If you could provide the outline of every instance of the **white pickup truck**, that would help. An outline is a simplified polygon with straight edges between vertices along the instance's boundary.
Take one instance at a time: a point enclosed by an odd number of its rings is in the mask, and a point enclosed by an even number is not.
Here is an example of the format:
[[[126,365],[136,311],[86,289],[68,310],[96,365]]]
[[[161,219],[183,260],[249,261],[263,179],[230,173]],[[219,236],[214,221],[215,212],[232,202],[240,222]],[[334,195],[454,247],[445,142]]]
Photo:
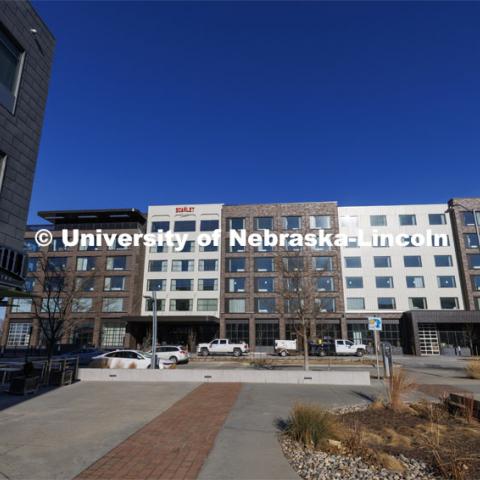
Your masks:
[[[239,358],[243,354],[249,352],[249,346],[244,342],[236,343],[232,343],[227,339],[215,339],[209,343],[202,343],[198,344],[197,349],[197,354],[204,356],[213,355],[232,355]]]
[[[366,353],[367,349],[366,345],[362,344],[356,344],[349,340],[343,339],[336,339],[331,342],[327,342],[321,345],[318,351],[318,356],[333,355],[355,355],[361,357]]]

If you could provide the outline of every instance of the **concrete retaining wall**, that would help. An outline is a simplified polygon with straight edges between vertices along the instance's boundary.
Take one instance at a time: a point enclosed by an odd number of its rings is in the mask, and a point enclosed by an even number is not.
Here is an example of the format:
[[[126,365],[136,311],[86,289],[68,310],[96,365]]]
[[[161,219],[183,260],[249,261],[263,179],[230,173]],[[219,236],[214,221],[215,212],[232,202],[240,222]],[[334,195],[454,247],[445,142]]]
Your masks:
[[[225,382],[283,384],[348,385],[370,385],[370,376],[368,371],[312,371],[308,372],[296,371],[248,370],[247,369],[219,370],[206,369],[184,370],[175,369],[169,370],[162,370],[108,369],[81,368],[78,377],[82,381],[117,381],[140,382]]]

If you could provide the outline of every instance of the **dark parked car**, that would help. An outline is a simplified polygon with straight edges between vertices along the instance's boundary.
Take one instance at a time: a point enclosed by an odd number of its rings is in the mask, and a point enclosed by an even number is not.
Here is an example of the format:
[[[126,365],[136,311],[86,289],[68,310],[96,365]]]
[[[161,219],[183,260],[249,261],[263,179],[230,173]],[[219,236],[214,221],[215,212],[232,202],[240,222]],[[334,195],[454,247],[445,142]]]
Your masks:
[[[84,348],[77,350],[69,352],[62,356],[68,358],[75,357],[79,357],[79,366],[86,366],[92,361],[93,357],[103,354],[106,351],[92,347],[90,348]]]

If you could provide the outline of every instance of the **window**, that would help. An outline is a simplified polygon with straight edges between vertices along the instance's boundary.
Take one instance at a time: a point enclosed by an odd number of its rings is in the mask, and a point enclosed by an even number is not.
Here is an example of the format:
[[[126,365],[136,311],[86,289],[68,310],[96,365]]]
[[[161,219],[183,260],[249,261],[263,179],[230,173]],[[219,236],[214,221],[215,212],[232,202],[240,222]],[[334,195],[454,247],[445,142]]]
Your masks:
[[[323,297],[315,299],[315,304],[318,311],[323,313],[324,312],[328,313],[329,312],[335,312],[336,308],[336,303],[335,298],[331,297]]]
[[[28,240],[24,240],[24,245],[23,250],[28,253],[32,253],[37,252],[39,251],[39,247],[36,241],[32,239],[26,239]]]
[[[476,309],[479,310],[480,310],[480,297],[476,297],[475,300]]]
[[[479,243],[479,238],[477,234],[475,233],[467,233],[469,234],[465,234],[465,242],[466,248],[479,248],[480,244]]]
[[[166,272],[167,270],[167,260],[153,260],[149,261],[149,272]]]
[[[108,250],[112,251],[119,250],[127,250],[129,247],[121,245],[118,238],[116,238],[112,246],[108,246]]]
[[[378,301],[378,309],[381,310],[393,310],[397,307],[396,306],[395,298],[391,297],[380,297],[376,300]]]
[[[90,242],[91,241],[87,241],[85,244],[85,245],[80,244],[78,248],[79,251],[95,251],[99,249],[94,243],[95,243],[94,241]]]
[[[219,221],[217,220],[201,220],[200,225],[200,231],[213,231],[219,228]]]
[[[478,275],[474,275],[476,276],[472,276],[472,281],[473,289],[476,291],[480,291],[480,276]]]
[[[409,308],[413,310],[416,309],[427,309],[427,302],[426,298],[422,297],[410,297],[409,300]]]
[[[89,322],[82,322],[74,327],[73,331],[71,335],[71,343],[80,347],[93,346],[94,322],[87,321]]]
[[[331,216],[327,215],[318,215],[314,216],[310,216],[310,228],[313,229],[330,229],[331,227]]]
[[[192,240],[188,240],[190,241],[186,241],[182,249],[180,246],[178,243],[174,248],[173,251],[177,253],[189,253],[194,252],[195,248],[195,242]]]
[[[46,269],[49,271],[65,271],[67,268],[68,258],[66,257],[50,257],[49,259],[48,257]],[[38,261],[37,259],[34,260]]]
[[[446,223],[446,219],[445,214],[429,214],[428,216],[430,225],[445,225]]]
[[[349,288],[363,288],[363,277],[346,277],[346,287]]]
[[[31,292],[34,290],[36,281],[35,278],[29,277],[28,277],[25,279],[24,286],[25,291],[30,292]]]
[[[194,270],[194,260],[172,260],[172,272],[189,272]]]
[[[456,287],[456,281],[454,276],[438,276],[437,279],[438,287],[441,288],[452,288]]]
[[[469,254],[471,255],[467,255],[470,269],[480,269],[480,254]]]
[[[389,256],[374,256],[374,267],[377,268],[390,268],[391,266],[391,257]]]
[[[317,277],[316,280],[316,287],[317,291],[334,291],[335,289],[334,278],[330,276],[323,276],[321,277]]]
[[[233,278],[230,278],[226,279],[226,291],[230,293],[245,292],[245,278],[243,277],[237,277]]]
[[[361,297],[347,297],[347,309],[350,310],[364,310],[365,308],[365,299]]]
[[[230,272],[244,272],[246,267],[246,261],[245,257],[241,257],[237,258],[231,258],[227,259],[227,264],[229,273]]]
[[[169,231],[170,227],[170,222],[168,221],[154,221],[156,222],[152,222],[151,231],[154,232],[164,231],[165,232]]]
[[[356,216],[344,216],[340,217],[340,226],[346,228],[354,228],[358,227],[358,217]]]
[[[127,268],[127,257],[125,256],[115,256],[111,257],[107,257],[106,264],[106,270],[126,270]]]
[[[474,213],[471,211],[467,212],[464,212],[463,216],[464,218],[464,225],[467,226],[471,226],[480,225],[480,212],[476,212],[477,214],[477,218],[475,219]]]
[[[174,222],[174,232],[194,232],[196,228],[196,224],[195,220],[178,220]]]
[[[45,292],[50,291],[50,292],[55,291],[59,292],[64,290],[65,282],[65,278],[62,276],[48,276],[48,277],[44,279],[44,282],[43,289]]]
[[[436,267],[448,267],[453,266],[453,262],[452,257],[451,255],[435,255],[434,258]]]
[[[234,253],[244,252],[246,251],[246,247],[245,245],[241,245],[236,239],[233,244],[232,246],[229,242],[229,252]]]
[[[210,311],[215,312],[218,308],[218,300],[216,299],[198,299],[197,302],[197,311]]]
[[[459,309],[458,298],[454,297],[441,297],[440,300],[441,309]]]
[[[198,282],[198,290],[201,291],[217,291],[218,289],[218,280],[216,279],[199,279]]]
[[[109,276],[104,278],[104,291],[125,291],[126,277],[122,276]]]
[[[399,324],[383,323],[382,327],[382,331],[380,333],[380,340],[383,342],[387,342],[394,346],[399,347],[401,346],[400,339],[400,331]]]
[[[258,277],[256,278],[255,279],[255,291],[258,292],[270,292],[268,293],[274,292],[274,278],[272,277]]]
[[[399,215],[399,222],[401,226],[413,226],[417,225],[416,218],[417,217],[413,214],[406,214],[402,215]]]
[[[406,282],[407,288],[423,288],[425,287],[424,278],[423,276],[407,276],[406,278]]]
[[[273,251],[273,247],[271,246],[266,246],[264,242],[262,242],[262,244],[260,246],[256,247],[254,247],[254,251],[257,252],[271,252]]]
[[[349,248],[358,248],[359,246],[358,241],[358,237],[348,237],[347,239],[347,243],[346,247]]]
[[[303,269],[303,258],[301,257],[286,257],[282,259],[283,261],[283,265],[284,269],[288,272],[292,272],[299,271]]]
[[[255,217],[254,221],[255,229],[260,230],[273,230],[273,217]]]
[[[274,261],[273,257],[256,257],[254,260],[254,268],[256,272],[272,272],[275,270],[274,265]]]
[[[172,279],[171,282],[171,291],[190,291],[192,290],[193,280],[189,279]]]
[[[202,259],[204,260],[199,260],[199,271],[217,271],[218,269],[218,261],[214,259]],[[192,263],[193,265],[193,260]],[[192,269],[193,271],[193,266]]]
[[[208,245],[204,245],[206,246],[199,245],[199,251],[202,252],[217,252],[219,247],[212,242]]]
[[[258,313],[274,313],[275,311],[275,298],[270,297],[267,297],[263,298],[255,298],[255,311]]]
[[[102,347],[112,348],[113,347],[119,347],[123,346],[125,336],[126,332],[126,324],[123,322],[105,322],[102,326],[102,336],[101,341]]]
[[[422,261],[421,256],[404,256],[404,266],[408,268],[412,267],[415,268],[422,267]]]
[[[371,215],[370,218],[370,226],[375,227],[383,226],[387,226],[387,219],[386,215]]]
[[[164,244],[160,245],[157,245],[150,247],[150,253],[167,253],[168,251],[168,247]]]
[[[302,218],[299,216],[283,216],[282,219],[283,225],[283,229],[288,230],[297,230],[302,228]]]
[[[237,320],[226,320],[226,336],[234,343],[238,343],[242,342],[249,343],[249,325],[248,320],[239,319]]]
[[[389,276],[377,276],[376,278],[375,276],[376,284],[376,288],[394,288],[393,281],[393,277]]]
[[[337,323],[325,323],[327,322],[316,320],[316,326],[315,331],[317,338],[326,339],[336,339],[341,338],[340,325]]]
[[[18,323],[10,323],[7,343],[7,347],[27,347],[29,346],[31,331],[31,323]]]
[[[108,313],[124,312],[124,298],[104,298],[102,304],[102,311]]]
[[[27,272],[32,273],[32,272],[36,272],[38,267],[38,259],[36,258],[27,258]]]
[[[169,310],[172,311],[191,311],[192,309],[193,304],[193,300],[189,299],[171,299],[170,302],[170,306]]]
[[[295,239],[288,239],[285,244],[285,247],[286,251],[302,251],[303,249],[303,247],[297,243],[300,243]]]
[[[11,308],[11,312],[14,313],[30,313],[32,308],[32,299],[28,298],[13,298],[12,301]]]
[[[433,247],[441,247],[450,246],[450,239],[448,235],[449,234],[442,233],[440,234],[435,234],[431,236],[431,243]]]
[[[246,300],[244,299],[229,299],[227,300],[226,301],[226,313],[245,313],[246,309]]]
[[[316,271],[332,271],[333,269],[333,262],[332,257],[312,257],[313,269]]]
[[[93,306],[93,300],[92,298],[80,297],[82,298],[77,298],[73,299],[72,304],[72,312],[75,313],[82,313],[91,311]]]
[[[75,280],[75,290],[78,292],[87,292],[94,291],[95,289],[95,279],[90,277],[77,277]]]
[[[361,257],[345,257],[345,267],[348,268],[361,268],[362,266]]]
[[[67,249],[63,242],[62,238],[53,238],[52,242],[49,247],[49,251],[56,252],[62,251],[66,251]]]
[[[295,299],[285,299],[284,304],[284,312],[290,314],[294,314],[298,312],[299,310],[300,303],[298,299],[294,298]]]
[[[163,299],[157,299],[156,303],[156,307],[157,311],[164,311],[165,309],[165,300]],[[151,298],[147,298],[146,301],[145,310],[150,312],[153,311],[153,299]]]
[[[24,52],[13,38],[0,26],[0,103],[12,113],[14,112],[19,83],[23,62]]]
[[[239,217],[235,217],[233,218],[229,218],[227,224],[228,222],[229,229],[234,230],[240,230],[245,229],[245,218]]]
[[[3,155],[0,151],[0,193],[1,193],[3,186],[5,176],[7,161],[7,157],[4,153]]]
[[[256,346],[273,347],[275,339],[280,338],[279,333],[279,324],[278,320],[268,320],[256,319],[255,326],[255,340]]]
[[[60,298],[43,298],[42,301],[41,308],[41,312],[45,313],[50,312],[55,313],[59,313],[61,309],[62,305],[62,299]]]
[[[79,271],[90,271],[95,270],[95,257],[77,257],[76,266],[76,270]]]
[[[149,279],[147,282],[147,291],[165,291],[166,289],[166,280],[164,279]]]

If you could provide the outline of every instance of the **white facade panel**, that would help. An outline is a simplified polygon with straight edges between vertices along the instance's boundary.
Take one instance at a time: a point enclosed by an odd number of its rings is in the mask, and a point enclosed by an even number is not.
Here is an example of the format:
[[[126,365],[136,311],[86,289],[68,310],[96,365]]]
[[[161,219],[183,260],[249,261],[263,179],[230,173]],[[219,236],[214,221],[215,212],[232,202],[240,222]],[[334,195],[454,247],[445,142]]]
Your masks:
[[[410,235],[419,234],[427,235],[428,230],[433,234],[448,234],[449,245],[437,247],[429,246],[410,247],[393,245],[386,247],[375,247],[365,246],[341,248],[342,270],[346,313],[396,313],[415,309],[411,299],[415,298],[417,306],[421,299],[425,299],[427,310],[441,310],[441,298],[455,298],[459,309],[464,309],[460,277],[454,247],[453,235],[446,204],[426,205],[374,206],[339,207],[340,233],[355,237],[363,234],[364,241],[370,241],[374,234]],[[395,298],[395,308],[391,310],[379,310],[379,298]],[[421,258],[421,266],[405,267],[405,256]],[[414,215],[416,225],[400,225],[400,215]],[[438,267],[435,262],[435,256],[448,256],[452,265]],[[389,264],[383,267],[375,267],[375,257],[390,257]],[[360,257],[361,267],[346,266],[350,257]],[[349,307],[349,298],[364,299],[364,309],[359,305]],[[377,286],[377,277],[390,277],[393,282],[392,288],[385,288],[390,282],[390,278],[382,278],[378,280],[381,286]],[[454,286],[439,287],[443,283],[451,284],[450,277],[454,277]],[[440,219],[446,223],[440,224],[431,224],[431,219],[436,223]],[[408,222],[413,217],[401,217]],[[350,260],[351,265],[359,260]],[[355,277],[362,277],[361,283]],[[437,215],[433,220],[429,215]],[[360,284],[361,288],[351,288]],[[445,261],[447,257],[437,259]],[[386,225],[380,225],[386,221]]]
[[[150,281],[165,280],[165,286],[163,290],[157,292],[157,300],[164,300],[164,309],[158,312],[158,316],[212,316],[219,317],[220,297],[220,262],[221,244],[219,239],[217,251],[202,251],[197,242],[199,235],[204,234],[212,235],[213,231],[201,231],[202,221],[217,221],[220,229],[221,221],[222,204],[183,205],[156,206],[149,206],[148,211],[148,232],[152,232],[152,226],[157,222],[168,222],[168,229],[175,234],[184,235],[187,241],[193,241],[193,252],[177,252],[169,246],[165,252],[156,252],[154,247],[146,249],[143,292],[144,296],[152,295],[149,289]],[[173,304],[182,299],[191,301],[191,309],[184,311],[176,311]],[[191,291],[174,290],[177,280],[191,280]],[[176,231],[181,225],[175,222],[191,221],[195,222],[195,231]],[[165,271],[151,271],[151,261],[166,261]],[[191,261],[191,271],[175,271],[179,261]],[[199,290],[199,282],[205,284],[214,282],[216,290]],[[207,263],[211,263],[216,260],[216,270],[212,271],[200,270]],[[151,315],[151,311],[147,310],[147,301],[143,298],[142,309],[142,315]]]

